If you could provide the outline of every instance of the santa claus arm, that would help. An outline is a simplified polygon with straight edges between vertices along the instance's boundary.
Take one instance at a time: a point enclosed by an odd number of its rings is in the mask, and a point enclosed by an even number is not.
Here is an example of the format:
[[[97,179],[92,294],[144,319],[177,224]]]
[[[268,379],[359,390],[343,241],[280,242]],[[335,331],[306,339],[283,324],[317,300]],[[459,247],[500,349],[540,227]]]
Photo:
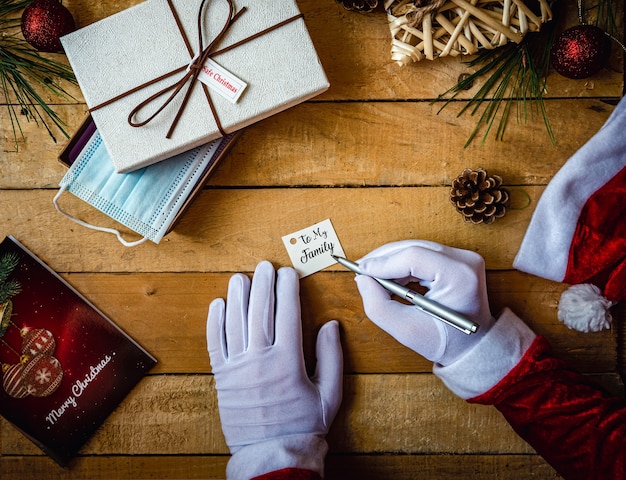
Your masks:
[[[513,429],[555,468],[566,479],[593,479],[626,478],[626,462],[623,454],[626,443],[626,402],[607,393],[586,377],[568,368],[565,363],[553,357],[548,342],[542,337],[535,337],[513,313],[507,310],[496,323],[491,339],[489,334],[476,348],[450,367],[434,368],[451,389],[471,402],[493,405],[502,413]],[[495,384],[481,393],[476,381],[457,375],[465,366],[472,365],[474,371],[483,369],[491,380],[497,377],[498,364],[503,365],[502,356],[518,362]],[[496,364],[484,362],[486,355],[493,355]]]

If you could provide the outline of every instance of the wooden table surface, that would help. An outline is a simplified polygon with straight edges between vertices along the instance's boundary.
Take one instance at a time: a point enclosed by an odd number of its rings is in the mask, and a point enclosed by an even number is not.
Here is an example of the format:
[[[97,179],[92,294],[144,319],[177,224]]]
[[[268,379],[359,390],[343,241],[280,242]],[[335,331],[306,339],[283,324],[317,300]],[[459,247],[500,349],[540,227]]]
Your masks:
[[[539,117],[522,125],[511,119],[504,141],[479,140],[463,148],[477,118],[457,114],[464,102],[451,105],[438,114],[440,105],[430,103],[468,70],[458,57],[427,61],[401,68],[389,60],[389,32],[384,12],[366,15],[349,12],[333,0],[297,0],[332,86],[325,94],[248,128],[173,232],[158,245],[147,243],[131,249],[121,246],[114,237],[79,227],[55,212],[52,200],[65,169],[56,161],[63,142],[53,143],[43,128],[23,121],[25,139],[15,148],[6,112],[0,118],[0,237],[11,234],[25,244],[158,358],[159,363],[108,419],[67,468],[58,467],[3,419],[0,424],[0,478],[223,478],[229,454],[222,435],[204,335],[208,303],[224,294],[232,272],[252,272],[259,260],[268,259],[277,267],[291,264],[280,237],[330,217],[348,257],[357,258],[383,243],[410,238],[424,238],[479,252],[486,260],[491,307],[494,314],[507,305],[554,344],[555,353],[620,395],[624,309],[616,309],[614,330],[595,334],[576,333],[565,328],[556,318],[556,304],[566,286],[512,270],[512,262],[542,190],[566,160],[603,125],[624,91],[623,56],[615,47],[609,67],[588,80],[568,80],[554,73],[549,76],[546,105],[557,143],[553,146]],[[431,371],[432,365],[379,330],[365,316],[350,272],[336,266],[301,280],[305,353],[311,363],[314,334],[322,323],[336,318],[341,324],[345,360],[344,401],[329,436],[326,478],[399,479],[423,478],[506,479],[555,478],[555,472],[517,437],[494,408],[467,404],[448,392]],[[502,177],[518,203],[530,197],[528,208],[513,209],[493,225],[467,225],[449,202],[449,184],[465,168],[483,168]],[[133,5],[134,0],[65,0],[80,27]],[[87,112],[79,89],[71,89],[79,102],[47,98],[74,132]],[[64,200],[79,216],[112,226],[112,222],[67,194]],[[573,4],[564,23],[576,23]],[[462,95],[468,99],[477,87]]]

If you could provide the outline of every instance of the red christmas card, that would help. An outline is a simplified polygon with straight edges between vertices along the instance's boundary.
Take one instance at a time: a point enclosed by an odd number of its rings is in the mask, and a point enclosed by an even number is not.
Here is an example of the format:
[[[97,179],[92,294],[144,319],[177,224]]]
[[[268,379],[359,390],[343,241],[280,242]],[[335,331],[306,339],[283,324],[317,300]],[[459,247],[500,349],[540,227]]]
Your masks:
[[[2,367],[2,387],[0,391],[0,414],[22,432],[60,465],[66,465],[109,415],[156,363],[156,359],[117,326],[77,291],[14,238],[6,237],[0,245],[0,363]]]

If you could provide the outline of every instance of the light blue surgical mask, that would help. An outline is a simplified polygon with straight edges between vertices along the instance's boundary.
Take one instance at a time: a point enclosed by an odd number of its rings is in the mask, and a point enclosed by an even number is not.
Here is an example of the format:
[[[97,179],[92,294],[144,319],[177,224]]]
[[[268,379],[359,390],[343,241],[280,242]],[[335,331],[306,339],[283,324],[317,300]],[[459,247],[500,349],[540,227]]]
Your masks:
[[[76,222],[86,227],[115,234],[120,242],[126,246],[135,246],[149,239],[158,244],[168,230],[180,209],[191,193],[206,169],[211,166],[212,159],[220,144],[219,139],[192,150],[130,173],[116,173],[106,149],[97,130],[85,146],[60,183],[60,189],[52,201],[59,212]],[[115,220],[141,235],[142,239],[130,242],[124,239],[118,230],[93,225],[76,218],[62,210],[57,202],[64,191],[70,192]]]

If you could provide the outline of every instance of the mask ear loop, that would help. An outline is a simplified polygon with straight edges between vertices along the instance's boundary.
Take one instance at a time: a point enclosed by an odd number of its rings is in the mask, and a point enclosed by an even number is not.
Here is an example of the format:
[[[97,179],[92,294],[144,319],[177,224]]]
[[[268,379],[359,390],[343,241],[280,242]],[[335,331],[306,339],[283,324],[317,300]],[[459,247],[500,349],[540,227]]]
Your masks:
[[[78,224],[93,230],[114,234],[123,245],[127,247],[133,247],[142,244],[149,239],[145,237],[139,240],[131,242],[125,240],[121,235],[119,231],[111,228],[97,226],[88,223],[77,218],[62,210],[58,204],[58,200],[63,192],[67,189],[63,184],[52,200],[57,211],[66,217]]]

